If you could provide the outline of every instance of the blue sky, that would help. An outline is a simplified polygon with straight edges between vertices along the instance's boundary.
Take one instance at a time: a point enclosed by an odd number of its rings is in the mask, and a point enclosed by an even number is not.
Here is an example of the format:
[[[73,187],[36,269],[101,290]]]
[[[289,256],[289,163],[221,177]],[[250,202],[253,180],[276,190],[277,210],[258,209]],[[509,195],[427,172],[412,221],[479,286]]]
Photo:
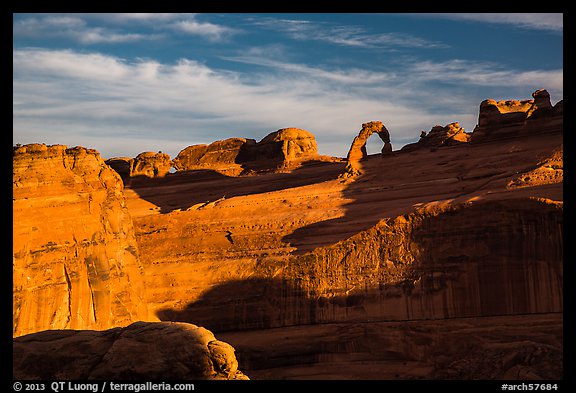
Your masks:
[[[315,134],[321,154],[344,156],[363,122],[382,120],[387,127],[395,150],[418,139],[420,131],[457,121],[469,132],[476,126],[479,103],[485,99],[527,99],[538,88],[547,88],[553,104],[563,98],[563,14],[237,14],[13,14],[13,142],[77,145],[98,149],[103,157],[134,156],[143,151],[163,151],[174,157],[187,146],[233,137],[261,139],[274,130],[287,127],[303,128]],[[368,146],[369,153],[376,153],[380,146],[376,137]]]

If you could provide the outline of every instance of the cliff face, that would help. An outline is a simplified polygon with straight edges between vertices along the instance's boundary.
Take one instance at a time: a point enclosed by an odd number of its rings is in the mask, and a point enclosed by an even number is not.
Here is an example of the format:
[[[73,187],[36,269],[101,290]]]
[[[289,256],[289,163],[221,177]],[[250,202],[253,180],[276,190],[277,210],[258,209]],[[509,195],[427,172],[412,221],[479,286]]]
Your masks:
[[[122,181],[116,172],[107,166],[95,150],[80,147],[70,148],[60,145],[50,146],[33,144],[15,148],[13,158],[13,234],[13,335],[18,336],[47,329],[102,329],[130,324],[134,320],[148,320],[142,269],[131,218],[125,204]]]
[[[243,281],[230,282],[204,293],[200,300],[180,311],[164,311],[159,317],[170,320],[193,320],[216,331],[269,328],[316,323],[371,320],[408,320],[454,318],[553,312],[561,312],[563,308],[562,293],[563,268],[562,263],[562,206],[548,201],[526,199],[456,205],[433,205],[396,218],[383,220],[373,227],[331,246],[317,248],[312,252],[286,259],[264,258],[253,267],[252,277]]]
[[[28,380],[164,380],[205,380],[248,379],[238,368],[233,346],[216,339],[210,331],[192,324],[161,322],[137,322],[124,328],[117,328],[101,331],[55,330],[44,331],[16,338],[13,345],[13,374],[15,379]]]

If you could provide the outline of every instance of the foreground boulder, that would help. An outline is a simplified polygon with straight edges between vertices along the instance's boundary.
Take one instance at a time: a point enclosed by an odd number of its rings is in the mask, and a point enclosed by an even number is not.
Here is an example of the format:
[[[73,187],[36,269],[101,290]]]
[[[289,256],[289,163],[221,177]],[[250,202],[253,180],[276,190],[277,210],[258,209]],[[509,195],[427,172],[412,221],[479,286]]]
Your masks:
[[[106,165],[96,150],[80,147],[70,148],[60,145],[31,144],[14,148],[13,156],[13,335],[17,336],[48,329],[102,329],[125,325],[138,320],[148,320],[148,314],[144,291],[143,272],[131,217],[126,206],[122,181],[117,173]]]
[[[209,330],[188,323],[160,322],[136,322],[124,328],[118,328],[102,331],[80,330],[48,330],[16,338],[13,342],[13,378],[19,380],[174,380],[248,379],[238,368],[233,346],[216,339]]]

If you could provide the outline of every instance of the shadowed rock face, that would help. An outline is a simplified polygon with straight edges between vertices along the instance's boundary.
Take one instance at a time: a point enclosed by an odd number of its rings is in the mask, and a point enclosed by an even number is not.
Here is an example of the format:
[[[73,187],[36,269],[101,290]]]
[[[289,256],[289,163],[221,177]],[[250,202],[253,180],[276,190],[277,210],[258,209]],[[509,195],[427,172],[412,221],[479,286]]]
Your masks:
[[[252,139],[234,138],[214,142],[209,145],[196,145],[190,146],[181,151],[173,161],[174,167],[179,171],[206,169],[212,169],[224,174],[237,175],[247,170],[263,170],[289,167],[296,161],[317,157],[317,145],[313,134],[305,130],[294,128],[284,128],[269,134],[259,142]]]
[[[154,323],[136,322],[124,328],[116,328],[103,331],[81,330],[48,330],[15,338],[13,344],[13,375],[15,379],[28,380],[185,380],[248,379],[238,368],[233,346],[216,339],[210,331],[192,324],[182,323],[158,322]]]
[[[348,163],[344,177],[350,177],[362,174],[360,161],[367,157],[366,143],[369,137],[374,133],[378,135],[384,144],[381,152],[383,157],[392,153],[392,146],[390,142],[390,136],[388,131],[381,121],[374,121],[362,124],[362,128],[358,136],[355,137],[353,141],[347,156]]]
[[[136,320],[146,320],[148,316],[144,295],[143,273],[131,218],[125,204],[122,182],[118,174],[104,163],[97,151],[81,147],[69,148],[59,145],[30,144],[15,149],[13,155],[13,255],[13,334],[17,336],[47,329],[101,329],[128,324]]]
[[[559,101],[555,106],[551,105],[549,93],[543,88],[532,93],[533,99],[520,101],[514,100],[497,101],[490,99],[483,101],[480,105],[478,123],[471,137],[473,143],[522,135],[528,133],[551,132],[561,131],[563,126],[563,101]]]

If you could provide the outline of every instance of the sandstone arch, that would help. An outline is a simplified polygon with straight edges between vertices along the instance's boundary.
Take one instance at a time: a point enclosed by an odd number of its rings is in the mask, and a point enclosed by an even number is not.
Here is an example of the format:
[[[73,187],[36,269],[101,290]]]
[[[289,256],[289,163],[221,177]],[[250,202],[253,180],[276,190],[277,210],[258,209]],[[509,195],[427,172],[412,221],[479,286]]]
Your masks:
[[[366,143],[368,139],[372,134],[377,133],[384,144],[381,153],[383,157],[392,153],[392,146],[390,140],[390,135],[388,131],[381,121],[372,121],[367,123],[362,124],[362,128],[358,135],[354,139],[347,156],[348,163],[343,177],[346,178],[359,175],[361,172],[362,167],[360,163],[361,160],[367,157]]]

